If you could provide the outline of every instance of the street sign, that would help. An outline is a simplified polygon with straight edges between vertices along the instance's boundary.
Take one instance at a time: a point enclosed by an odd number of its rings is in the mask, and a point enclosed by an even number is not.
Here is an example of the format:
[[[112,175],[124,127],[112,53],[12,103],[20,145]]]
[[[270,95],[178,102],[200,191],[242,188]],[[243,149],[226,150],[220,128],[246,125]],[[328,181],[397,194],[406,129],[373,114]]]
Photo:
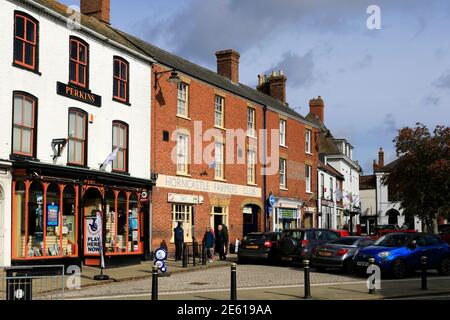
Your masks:
[[[273,207],[275,204],[275,197],[273,195],[272,193],[269,197],[269,200],[268,198],[270,206]]]

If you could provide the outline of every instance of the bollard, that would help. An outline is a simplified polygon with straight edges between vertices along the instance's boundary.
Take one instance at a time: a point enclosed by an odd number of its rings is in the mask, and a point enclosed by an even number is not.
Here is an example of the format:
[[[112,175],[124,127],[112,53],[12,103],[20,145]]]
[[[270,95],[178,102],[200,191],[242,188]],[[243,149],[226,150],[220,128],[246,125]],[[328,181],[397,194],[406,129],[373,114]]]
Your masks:
[[[232,263],[231,266],[231,301],[236,301],[237,299],[237,279],[236,275],[237,271],[237,267],[236,263]]]
[[[154,301],[158,300],[158,268],[157,266],[153,266],[152,273],[152,292],[151,296]]]
[[[372,287],[369,287],[369,294],[375,294],[375,276],[372,281]],[[369,261],[369,266],[373,266],[375,262],[375,259],[374,258],[370,258]],[[373,270],[372,273],[373,275],[375,272],[375,270]]]
[[[426,256],[422,256],[420,260],[421,264],[422,271],[421,280],[421,289],[424,290],[428,290],[427,285],[427,258]]]
[[[187,249],[187,245],[184,243],[183,242],[182,249],[182,266],[183,268],[187,268],[188,266],[188,260]]]
[[[303,261],[304,267],[304,299],[311,299],[310,277],[310,262],[309,260],[305,260]]]
[[[202,250],[201,257],[202,265],[206,265],[206,250],[204,242],[202,245]]]

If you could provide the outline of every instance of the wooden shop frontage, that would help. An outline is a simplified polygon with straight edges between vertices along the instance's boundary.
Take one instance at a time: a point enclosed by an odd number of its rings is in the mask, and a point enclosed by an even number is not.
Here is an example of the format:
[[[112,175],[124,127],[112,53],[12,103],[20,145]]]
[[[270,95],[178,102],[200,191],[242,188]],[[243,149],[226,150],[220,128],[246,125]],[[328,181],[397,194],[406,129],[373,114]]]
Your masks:
[[[137,263],[150,253],[150,227],[149,202],[153,181],[99,170],[47,164],[33,161],[17,161],[13,163],[12,186],[12,242],[12,265],[42,264],[87,265],[100,265],[100,254],[98,250],[98,234],[102,235],[106,266]],[[99,213],[102,219],[96,219]]]

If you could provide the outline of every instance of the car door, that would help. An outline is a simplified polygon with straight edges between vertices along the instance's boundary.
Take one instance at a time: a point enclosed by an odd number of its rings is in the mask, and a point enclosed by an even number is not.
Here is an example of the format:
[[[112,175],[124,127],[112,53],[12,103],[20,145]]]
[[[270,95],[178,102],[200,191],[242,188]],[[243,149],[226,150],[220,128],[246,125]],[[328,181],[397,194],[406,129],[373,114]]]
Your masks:
[[[442,260],[443,256],[445,252],[446,246],[437,236],[433,235],[426,235],[424,236],[425,240],[424,254],[427,258],[428,264],[428,268],[436,268]]]
[[[415,240],[417,244],[415,248],[407,247],[408,252],[405,257],[406,262],[409,269],[414,270],[416,270],[420,268],[420,258],[426,254],[425,240],[423,235],[415,235],[408,244],[408,245],[413,241]]]

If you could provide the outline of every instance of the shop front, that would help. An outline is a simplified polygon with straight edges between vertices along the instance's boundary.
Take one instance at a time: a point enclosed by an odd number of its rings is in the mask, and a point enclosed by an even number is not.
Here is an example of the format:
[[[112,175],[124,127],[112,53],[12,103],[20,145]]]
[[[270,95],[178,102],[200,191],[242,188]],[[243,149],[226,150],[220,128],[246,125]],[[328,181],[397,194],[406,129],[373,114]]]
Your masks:
[[[145,228],[149,220],[148,202],[143,201],[152,185],[151,181],[100,171],[27,162],[15,163],[12,185],[12,259],[14,264],[43,263],[53,263],[99,265],[100,260],[99,243],[101,239],[104,244],[105,259],[106,265],[136,262],[143,258],[149,242],[149,228]]]
[[[319,221],[318,225],[323,228],[329,229],[333,229],[336,228],[336,218],[334,202],[326,199],[321,199],[320,204]]]
[[[290,199],[279,198],[275,198],[274,212],[273,216],[274,222],[274,231],[282,231],[288,229],[301,228],[302,225],[301,220],[301,210],[303,206],[303,202]]]
[[[10,235],[8,225],[9,227],[11,213],[9,204],[11,203],[10,192],[11,181],[10,168],[11,164],[8,162],[0,161],[0,266],[10,266]]]

